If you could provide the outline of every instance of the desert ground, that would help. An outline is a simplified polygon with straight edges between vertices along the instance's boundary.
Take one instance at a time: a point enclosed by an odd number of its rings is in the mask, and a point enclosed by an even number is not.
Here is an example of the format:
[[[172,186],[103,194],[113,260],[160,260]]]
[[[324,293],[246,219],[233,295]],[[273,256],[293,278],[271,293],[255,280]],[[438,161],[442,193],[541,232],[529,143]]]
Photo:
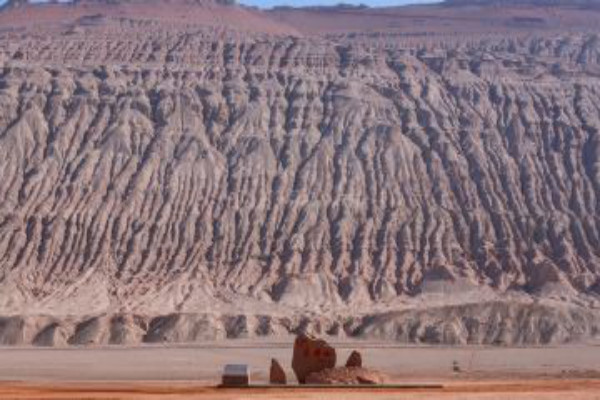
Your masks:
[[[85,0],[34,5],[22,0],[9,0],[0,10],[0,400],[6,399],[390,399],[587,399],[600,398],[600,0],[449,0],[440,5],[378,8],[346,7],[258,10],[227,0]],[[264,386],[272,356],[279,360],[291,378],[292,335],[303,331],[329,337],[338,352],[338,366],[357,348],[366,366],[386,372],[395,384],[440,384],[441,388],[309,388]],[[256,386],[238,390],[217,388],[224,364],[248,363]]]
[[[248,363],[251,367],[253,384],[265,384],[268,380],[268,368],[271,357],[277,358],[284,366],[289,379],[293,380],[293,373],[289,367],[291,359],[291,339],[266,342],[254,340],[213,343],[209,342],[191,346],[168,346],[73,348],[21,348],[9,347],[0,349],[0,398],[33,399],[59,398],[110,399],[135,398],[256,399],[417,399],[600,399],[600,343],[591,343],[580,345],[536,348],[446,347],[400,346],[388,343],[344,341],[334,343],[338,353],[338,364],[343,362],[353,349],[358,349],[363,355],[366,365],[384,371],[390,375],[394,384],[442,384],[444,388],[420,389],[385,388],[339,389],[258,388],[242,389],[217,389],[222,366],[227,363]],[[455,361],[461,371],[454,371]]]

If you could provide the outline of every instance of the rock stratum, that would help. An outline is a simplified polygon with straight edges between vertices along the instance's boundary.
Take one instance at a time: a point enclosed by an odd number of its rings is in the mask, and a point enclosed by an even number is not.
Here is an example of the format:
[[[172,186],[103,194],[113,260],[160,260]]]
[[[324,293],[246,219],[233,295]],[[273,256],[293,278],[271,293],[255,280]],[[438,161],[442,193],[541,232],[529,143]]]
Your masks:
[[[0,344],[44,346],[181,342],[313,332],[325,335],[420,343],[516,345],[560,343],[593,339],[600,334],[600,39],[596,26],[600,12],[595,6],[543,5],[452,5],[376,9],[344,7],[261,11],[217,1],[85,1],[66,4],[11,3],[0,12]]]

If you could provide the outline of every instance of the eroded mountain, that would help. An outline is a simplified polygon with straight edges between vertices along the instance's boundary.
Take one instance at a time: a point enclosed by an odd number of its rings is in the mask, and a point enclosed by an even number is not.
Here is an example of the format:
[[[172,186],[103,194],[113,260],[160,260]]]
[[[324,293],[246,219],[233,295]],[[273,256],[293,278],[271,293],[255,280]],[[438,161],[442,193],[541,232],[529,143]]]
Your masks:
[[[294,25],[270,13],[216,2],[151,2],[85,2],[75,4],[10,7],[0,14],[0,310],[0,343],[50,345],[189,341],[284,334],[306,329],[332,335],[432,343],[540,344],[591,339],[600,333],[600,38],[590,26],[572,26],[570,33],[548,28],[524,31],[522,26],[463,28],[444,25],[444,34],[382,30],[349,24],[353,32],[309,33],[299,18]],[[385,22],[410,8],[380,11]],[[434,16],[441,7],[419,8]]]

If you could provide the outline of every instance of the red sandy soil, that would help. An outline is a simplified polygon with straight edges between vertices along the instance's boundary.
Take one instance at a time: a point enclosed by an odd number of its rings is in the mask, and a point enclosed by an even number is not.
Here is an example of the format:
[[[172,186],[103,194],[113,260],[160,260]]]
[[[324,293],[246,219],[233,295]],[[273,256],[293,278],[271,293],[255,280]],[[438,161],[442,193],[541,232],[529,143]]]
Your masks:
[[[192,382],[164,383],[145,382],[125,383],[69,383],[54,384],[48,383],[30,384],[9,382],[0,384],[0,398],[25,399],[148,399],[167,398],[171,399],[184,398],[225,400],[239,399],[342,399],[346,400],[367,398],[380,400],[389,399],[432,399],[436,398],[449,399],[560,399],[600,399],[600,380],[540,380],[536,381],[468,382],[453,382],[445,385],[444,389],[352,389],[312,389],[290,388],[264,389],[220,389],[209,386],[201,386]]]

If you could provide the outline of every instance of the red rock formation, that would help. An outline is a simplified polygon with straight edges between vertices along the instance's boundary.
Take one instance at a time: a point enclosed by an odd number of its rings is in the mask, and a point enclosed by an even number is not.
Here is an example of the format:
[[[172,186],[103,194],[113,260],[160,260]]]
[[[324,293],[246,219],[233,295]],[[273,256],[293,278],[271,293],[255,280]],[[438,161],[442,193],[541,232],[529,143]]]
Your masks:
[[[299,383],[304,384],[308,375],[315,372],[334,367],[336,362],[336,350],[324,340],[314,338],[304,334],[300,334],[295,340],[293,352],[292,367]]]
[[[386,375],[378,371],[361,367],[354,367],[350,368],[346,367],[325,369],[318,372],[314,372],[308,375],[306,379],[306,384],[382,384],[390,380]]]
[[[270,378],[269,380],[271,384],[275,384],[284,385],[287,383],[287,380],[285,372],[280,364],[274,357],[271,361],[270,374]]]
[[[362,367],[362,354],[357,351],[353,351],[350,355],[345,365],[347,367]]]

